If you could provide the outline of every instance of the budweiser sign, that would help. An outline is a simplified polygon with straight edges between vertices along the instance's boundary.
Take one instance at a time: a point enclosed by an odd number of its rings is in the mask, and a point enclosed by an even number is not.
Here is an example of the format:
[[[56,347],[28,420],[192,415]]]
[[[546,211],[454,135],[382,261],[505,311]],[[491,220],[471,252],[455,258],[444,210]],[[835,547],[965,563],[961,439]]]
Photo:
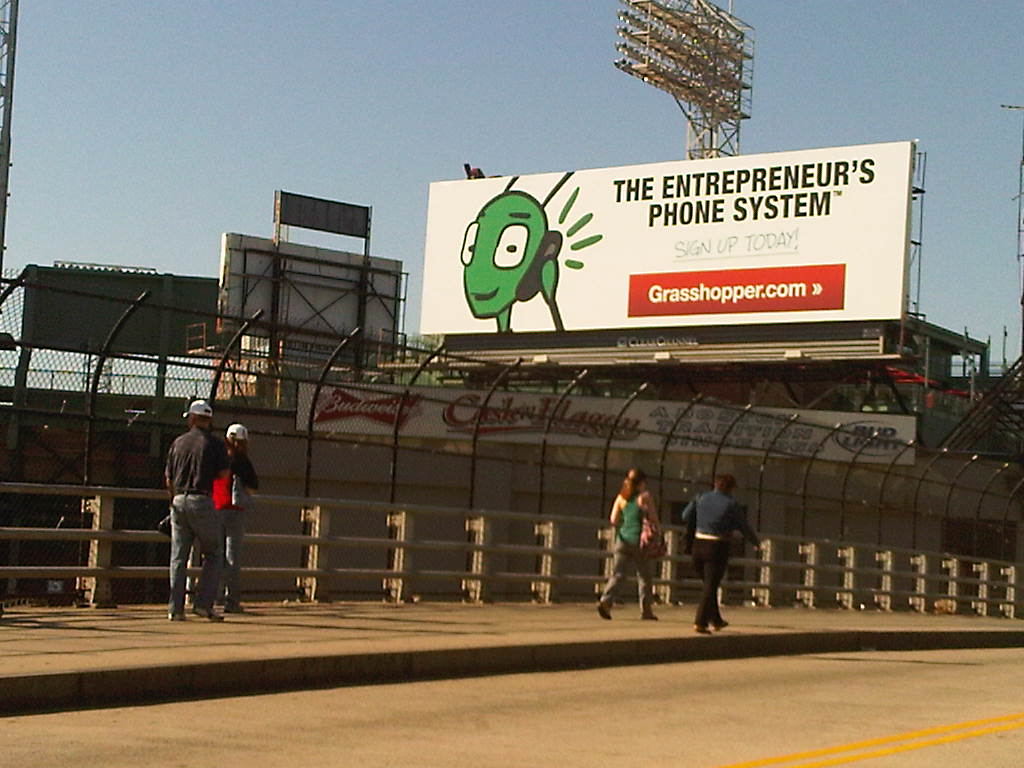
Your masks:
[[[375,396],[368,392],[364,393],[358,390],[333,387],[321,391],[314,409],[314,423],[334,422],[349,419],[361,418],[393,426],[403,427],[416,408],[421,396],[410,394],[403,399],[402,393],[380,396]]]

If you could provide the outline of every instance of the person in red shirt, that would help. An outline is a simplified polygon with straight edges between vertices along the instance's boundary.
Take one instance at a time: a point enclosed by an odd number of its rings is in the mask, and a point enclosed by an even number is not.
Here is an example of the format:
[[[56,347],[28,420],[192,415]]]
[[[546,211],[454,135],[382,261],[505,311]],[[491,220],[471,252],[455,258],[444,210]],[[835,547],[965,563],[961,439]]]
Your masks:
[[[221,511],[223,522],[224,558],[222,585],[222,595],[225,613],[244,613],[240,600],[240,572],[242,549],[248,514],[253,505],[249,491],[258,489],[258,478],[248,454],[248,434],[245,425],[236,423],[229,426],[226,432],[226,441],[230,473],[225,477],[215,480],[213,488],[213,500],[215,508]]]

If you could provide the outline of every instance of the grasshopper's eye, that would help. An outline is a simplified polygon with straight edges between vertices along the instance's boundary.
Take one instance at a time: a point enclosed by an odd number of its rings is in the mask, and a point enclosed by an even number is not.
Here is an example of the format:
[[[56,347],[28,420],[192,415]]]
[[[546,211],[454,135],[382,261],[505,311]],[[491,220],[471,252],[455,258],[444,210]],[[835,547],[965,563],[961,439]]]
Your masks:
[[[461,261],[465,266],[469,266],[473,259],[476,239],[479,226],[478,222],[472,222],[468,227],[465,234],[461,254]]]
[[[515,268],[525,259],[529,233],[529,229],[523,224],[511,224],[502,230],[494,255],[494,265],[500,268]]]

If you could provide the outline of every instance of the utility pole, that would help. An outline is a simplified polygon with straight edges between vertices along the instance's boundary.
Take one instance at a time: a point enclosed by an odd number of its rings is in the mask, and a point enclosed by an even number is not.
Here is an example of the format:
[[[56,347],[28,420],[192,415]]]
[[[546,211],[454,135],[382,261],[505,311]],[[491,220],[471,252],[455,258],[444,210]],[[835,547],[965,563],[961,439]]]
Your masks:
[[[1019,273],[1019,291],[1021,306],[1021,355],[1024,356],[1024,121],[1022,121],[1022,133],[1021,152],[1018,177],[1018,192],[1016,199],[1018,204],[1017,219],[1017,257]],[[1002,104],[1001,108],[1011,110],[1024,111],[1024,106]]]
[[[0,6],[0,85],[0,113],[2,120],[0,127],[0,278],[3,273],[3,263],[6,246],[6,222],[9,191],[8,185],[11,154],[11,123],[15,62],[16,34],[18,10],[18,0],[5,0]]]

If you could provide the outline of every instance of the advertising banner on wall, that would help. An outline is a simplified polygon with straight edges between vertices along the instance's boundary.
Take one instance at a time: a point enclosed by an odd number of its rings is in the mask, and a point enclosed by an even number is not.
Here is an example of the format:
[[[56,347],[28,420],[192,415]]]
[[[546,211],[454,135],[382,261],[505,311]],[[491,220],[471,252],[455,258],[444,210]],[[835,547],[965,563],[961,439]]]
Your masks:
[[[910,141],[531,175],[438,182],[430,186],[421,325],[423,333],[481,334],[502,332],[900,319],[904,310],[914,145]]]
[[[636,401],[620,419],[622,401],[611,398],[569,396],[560,402],[557,394],[495,392],[481,413],[486,396],[484,391],[413,387],[404,398],[401,386],[327,386],[321,389],[313,413],[313,431],[358,436],[393,437],[397,420],[400,436],[446,440],[471,440],[480,417],[478,436],[483,441],[539,445],[547,429],[549,445],[603,448],[613,428],[612,447],[660,452],[671,434],[668,451],[713,454],[721,443],[725,454],[762,455],[770,448],[773,454],[801,458],[815,456],[823,460],[914,464],[914,450],[905,445],[915,437],[915,417],[891,414],[792,410],[773,408],[744,409],[674,401]],[[297,428],[305,431],[315,386],[303,382],[298,389]]]

